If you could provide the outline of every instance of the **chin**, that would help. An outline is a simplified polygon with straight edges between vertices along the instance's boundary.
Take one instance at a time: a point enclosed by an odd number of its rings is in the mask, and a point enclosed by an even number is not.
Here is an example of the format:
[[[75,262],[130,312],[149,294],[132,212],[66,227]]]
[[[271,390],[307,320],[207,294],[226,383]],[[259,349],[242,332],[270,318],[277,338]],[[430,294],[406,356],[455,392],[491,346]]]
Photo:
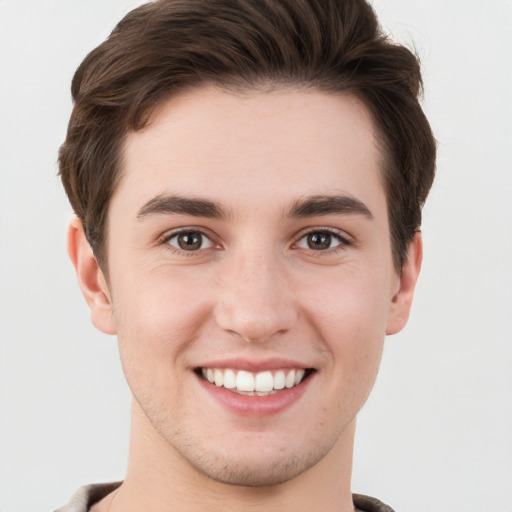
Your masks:
[[[285,459],[275,460],[269,460],[261,461],[261,454],[257,461],[252,462],[248,460],[232,460],[228,458],[216,459],[208,460],[202,459],[200,464],[192,462],[196,469],[205,476],[215,481],[228,485],[250,487],[266,487],[273,486],[285,483],[295,478],[316,464],[321,457],[316,460],[312,457],[304,457],[290,456]]]
[[[192,439],[173,439],[173,446],[180,454],[182,460],[186,460],[189,466],[199,473],[214,481],[229,485],[251,487],[264,487],[273,486],[285,483],[307,471],[323,460],[333,447],[336,440],[328,440],[326,435],[323,443],[309,443],[301,442],[294,444],[287,444],[291,439],[284,435],[278,440],[270,438],[264,439],[260,436],[254,438],[234,435],[230,445],[221,445],[213,446],[207,441],[202,443],[202,449],[197,451],[201,444]]]

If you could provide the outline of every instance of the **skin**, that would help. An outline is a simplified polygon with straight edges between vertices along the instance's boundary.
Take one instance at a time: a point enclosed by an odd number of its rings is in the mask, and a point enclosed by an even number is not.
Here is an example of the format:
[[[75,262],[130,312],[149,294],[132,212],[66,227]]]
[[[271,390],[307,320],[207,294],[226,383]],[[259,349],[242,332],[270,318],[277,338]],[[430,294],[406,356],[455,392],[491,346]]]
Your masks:
[[[393,266],[386,201],[381,172],[382,157],[366,107],[352,97],[309,90],[278,89],[271,92],[235,94],[210,87],[181,93],[159,106],[144,129],[126,136],[122,177],[110,204],[108,234],[108,281],[94,259],[78,219],[71,223],[68,248],[95,325],[105,333],[117,334],[124,371],[133,395],[131,446],[127,477],[119,492],[98,503],[94,510],[239,510],[352,511],[350,480],[355,420],[376,379],[385,335],[397,333],[406,323],[421,262],[421,240],[418,234],[412,243],[401,273]],[[314,370],[301,397],[277,414],[246,417],[223,407],[206,392],[194,369],[219,359],[262,361],[277,357],[290,359]],[[225,217],[150,211],[155,199],[170,195],[212,201],[224,211]],[[311,196],[334,196],[356,201],[368,211],[330,211],[303,216],[289,215],[295,203]],[[200,250],[180,250],[175,230],[204,231]],[[311,246],[307,234],[323,234],[332,233],[327,247]]]

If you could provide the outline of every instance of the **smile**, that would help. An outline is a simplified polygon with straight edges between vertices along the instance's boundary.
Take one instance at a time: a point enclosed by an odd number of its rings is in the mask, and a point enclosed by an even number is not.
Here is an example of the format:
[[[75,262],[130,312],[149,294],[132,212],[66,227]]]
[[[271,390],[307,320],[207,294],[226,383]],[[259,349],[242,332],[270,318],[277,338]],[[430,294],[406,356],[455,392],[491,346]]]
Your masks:
[[[293,388],[299,384],[311,374],[313,370],[300,368],[294,369],[281,369],[269,371],[263,371],[255,373],[243,370],[238,370],[227,368],[202,368],[197,372],[202,378],[218,387],[222,387],[235,393],[252,396],[267,396],[277,393],[281,390]]]

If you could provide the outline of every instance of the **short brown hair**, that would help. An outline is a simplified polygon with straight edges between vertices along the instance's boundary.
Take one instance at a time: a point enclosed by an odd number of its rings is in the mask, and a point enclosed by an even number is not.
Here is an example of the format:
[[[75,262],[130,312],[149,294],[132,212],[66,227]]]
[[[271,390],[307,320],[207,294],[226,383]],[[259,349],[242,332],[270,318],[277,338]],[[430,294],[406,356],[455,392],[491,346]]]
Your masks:
[[[306,87],[329,92],[346,92],[362,100],[372,115],[386,159],[383,172],[387,197],[394,264],[399,270],[404,263],[408,246],[421,223],[421,210],[434,178],[436,145],[428,122],[418,102],[422,86],[419,61],[410,50],[390,41],[382,31],[372,8],[363,0],[157,0],[134,9],[116,26],[109,38],[88,55],[77,70],[72,83],[73,109],[66,138],[59,152],[60,175],[73,208],[83,224],[86,234],[100,265],[106,264],[106,233],[109,202],[121,174],[123,141],[128,131],[142,129],[156,106],[173,92],[207,84],[223,87],[249,90],[278,85]]]

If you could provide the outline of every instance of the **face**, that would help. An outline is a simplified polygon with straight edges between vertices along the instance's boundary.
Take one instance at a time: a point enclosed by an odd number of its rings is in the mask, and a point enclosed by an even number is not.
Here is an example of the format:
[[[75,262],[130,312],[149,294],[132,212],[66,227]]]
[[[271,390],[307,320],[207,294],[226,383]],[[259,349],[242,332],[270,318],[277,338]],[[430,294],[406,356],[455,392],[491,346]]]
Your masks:
[[[399,275],[393,266],[386,202],[381,173],[381,156],[367,111],[355,98],[309,91],[289,90],[237,95],[209,88],[181,94],[160,106],[145,129],[128,135],[125,145],[122,178],[111,201],[108,231],[108,288],[102,280],[93,292],[105,294],[103,302],[89,299],[95,324],[106,332],[117,332],[123,366],[150,443],[165,446],[166,456],[218,481],[256,486],[284,482],[309,469],[340,448],[375,380],[385,334],[396,332],[405,324],[419,264]]]

